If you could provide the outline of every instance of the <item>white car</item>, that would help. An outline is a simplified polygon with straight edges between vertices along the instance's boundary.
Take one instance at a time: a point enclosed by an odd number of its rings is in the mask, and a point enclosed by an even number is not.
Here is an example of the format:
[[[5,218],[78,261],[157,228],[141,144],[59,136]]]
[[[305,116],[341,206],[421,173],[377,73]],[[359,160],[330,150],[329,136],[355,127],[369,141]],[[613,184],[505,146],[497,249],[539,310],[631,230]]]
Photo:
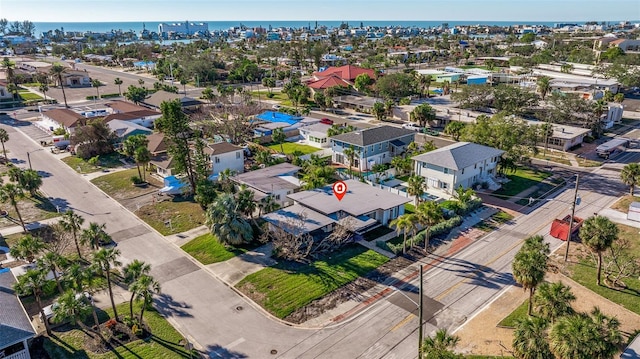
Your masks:
[[[46,319],[50,324],[54,324],[52,321],[54,314],[54,309],[58,306],[58,302],[56,301],[50,305],[43,308],[43,311]],[[84,296],[85,300],[91,305],[93,306],[94,304],[92,297],[89,292],[86,292],[82,293],[77,293],[75,296],[76,299],[80,299]]]
[[[402,125],[402,128],[415,131],[421,131],[422,129],[421,127],[413,123],[407,123]]]
[[[279,105],[274,105],[273,104],[272,109],[277,110],[278,110],[282,107]]]

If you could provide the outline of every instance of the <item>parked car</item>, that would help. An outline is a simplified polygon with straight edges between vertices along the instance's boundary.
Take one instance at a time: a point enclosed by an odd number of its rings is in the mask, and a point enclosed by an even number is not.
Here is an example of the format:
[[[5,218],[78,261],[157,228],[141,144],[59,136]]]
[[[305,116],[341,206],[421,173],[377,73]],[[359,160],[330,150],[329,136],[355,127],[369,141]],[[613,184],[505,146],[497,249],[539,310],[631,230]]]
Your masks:
[[[357,121],[362,120],[362,118],[354,116],[350,116],[345,118],[348,120]]]
[[[402,125],[402,128],[411,130],[416,131],[421,131],[422,129],[421,127],[413,123],[406,123]]]
[[[56,301],[50,305],[43,308],[43,310],[45,317],[43,320],[47,320],[49,324],[57,324],[52,322],[52,320],[54,316],[54,312],[55,308],[59,305],[57,301]],[[84,297],[84,300],[88,303],[93,306],[94,304],[93,299],[90,293],[86,292],[82,292],[84,293],[77,293],[75,296],[76,299],[80,299]],[[62,323],[56,323],[59,324],[64,324]]]
[[[328,118],[322,118],[320,121],[320,123],[329,125],[333,125],[334,123],[334,121]]]
[[[428,135],[435,136],[439,136],[439,132],[438,130],[428,129],[425,128],[422,132]]]

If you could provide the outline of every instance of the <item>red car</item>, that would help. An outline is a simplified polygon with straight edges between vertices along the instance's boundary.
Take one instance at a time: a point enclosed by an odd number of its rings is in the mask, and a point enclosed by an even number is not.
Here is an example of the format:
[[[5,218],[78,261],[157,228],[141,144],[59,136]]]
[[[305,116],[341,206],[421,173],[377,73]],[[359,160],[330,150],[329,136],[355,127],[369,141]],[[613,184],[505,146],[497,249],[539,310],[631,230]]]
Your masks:
[[[328,118],[322,118],[320,121],[320,123],[329,125],[333,125],[334,124],[333,120],[332,120]]]

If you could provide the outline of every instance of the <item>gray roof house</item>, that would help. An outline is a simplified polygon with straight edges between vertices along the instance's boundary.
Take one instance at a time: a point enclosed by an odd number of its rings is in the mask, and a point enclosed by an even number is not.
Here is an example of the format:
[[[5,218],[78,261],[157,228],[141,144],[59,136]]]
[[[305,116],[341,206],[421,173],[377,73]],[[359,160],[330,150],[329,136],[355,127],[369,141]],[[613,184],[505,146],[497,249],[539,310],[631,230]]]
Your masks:
[[[408,145],[415,140],[415,131],[386,125],[382,126],[358,130],[330,137],[330,146],[333,152],[332,157],[333,162],[349,166],[349,156],[345,155],[345,150],[352,147],[357,153],[354,162],[351,166],[361,171],[366,171],[371,169],[375,164],[384,163],[390,163],[392,158],[405,152]]]
[[[35,336],[35,331],[21,302],[13,290],[13,285],[16,281],[14,276],[8,267],[0,270],[0,358],[12,358],[29,359],[30,357],[27,341]]]
[[[479,182],[487,182],[490,188],[497,186],[493,178],[496,174],[496,167],[504,151],[486,146],[468,142],[460,142],[421,154],[413,157],[415,174],[425,177],[428,190],[442,191],[450,195],[457,187],[469,188]]]
[[[328,233],[336,224],[347,225],[357,233],[363,233],[382,224],[387,225],[391,221],[404,213],[404,204],[410,202],[411,199],[366,184],[356,180],[346,180],[347,192],[341,201],[334,196],[332,185],[312,190],[297,192],[287,196],[295,202],[293,206],[287,207],[266,215],[262,217],[273,226],[279,227],[294,234],[309,233],[320,229]],[[298,228],[292,228],[292,224],[296,224]]]
[[[290,203],[287,196],[298,190],[301,186],[300,180],[297,177],[297,173],[302,168],[288,163],[282,163],[276,165],[244,173],[231,177],[232,180],[239,185],[245,185],[250,189],[254,191],[254,200],[260,200],[268,196],[273,196],[276,202],[282,206]]]

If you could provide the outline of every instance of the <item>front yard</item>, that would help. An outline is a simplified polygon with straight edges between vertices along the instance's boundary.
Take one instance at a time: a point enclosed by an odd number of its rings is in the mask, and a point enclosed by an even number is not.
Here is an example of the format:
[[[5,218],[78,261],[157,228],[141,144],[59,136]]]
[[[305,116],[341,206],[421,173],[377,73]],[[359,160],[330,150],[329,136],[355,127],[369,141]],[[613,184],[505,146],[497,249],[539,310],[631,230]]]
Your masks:
[[[209,233],[200,236],[188,242],[181,247],[184,251],[188,253],[204,265],[225,261],[241,254],[246,253],[249,249],[253,249],[256,245],[250,245],[243,247],[224,246],[213,234]]]
[[[138,176],[138,172],[136,168],[119,171],[95,178],[91,182],[110,196],[117,200],[126,199],[139,196],[156,191],[158,189],[163,185],[159,181],[147,174],[146,179],[149,184],[147,187],[136,187],[131,180],[132,176]]]
[[[274,266],[249,275],[236,285],[237,288],[278,318],[284,318],[296,310],[371,271],[388,261],[388,258],[358,245],[352,245],[342,249],[323,260],[318,260],[310,264],[303,264],[287,262],[281,262]]]
[[[163,235],[169,235],[184,232],[202,225],[205,223],[205,213],[199,204],[193,201],[189,198],[183,198],[181,197],[161,202],[148,204],[139,208],[134,213],[140,218]]]
[[[296,143],[288,142],[284,142],[282,145],[282,149],[284,152],[284,154],[292,154],[297,151],[301,152],[304,155],[313,153],[318,151],[321,149],[314,147],[310,146]],[[281,148],[280,144],[271,144],[266,147],[281,153]]]
[[[534,171],[533,169],[525,168],[518,168],[515,173],[508,174],[507,177],[510,181],[507,183],[503,184],[501,188],[493,193],[501,198],[506,199],[509,197],[514,196],[531,187],[543,181],[551,175],[551,172],[539,171]]]
[[[79,157],[75,156],[69,156],[62,159],[62,161],[77,172],[81,174],[96,172],[101,170],[117,168],[118,167],[123,166],[123,164],[120,160],[122,157],[121,153],[115,152],[108,155],[103,155],[98,157],[98,161],[95,165],[90,163],[89,164],[89,160],[85,160]]]

